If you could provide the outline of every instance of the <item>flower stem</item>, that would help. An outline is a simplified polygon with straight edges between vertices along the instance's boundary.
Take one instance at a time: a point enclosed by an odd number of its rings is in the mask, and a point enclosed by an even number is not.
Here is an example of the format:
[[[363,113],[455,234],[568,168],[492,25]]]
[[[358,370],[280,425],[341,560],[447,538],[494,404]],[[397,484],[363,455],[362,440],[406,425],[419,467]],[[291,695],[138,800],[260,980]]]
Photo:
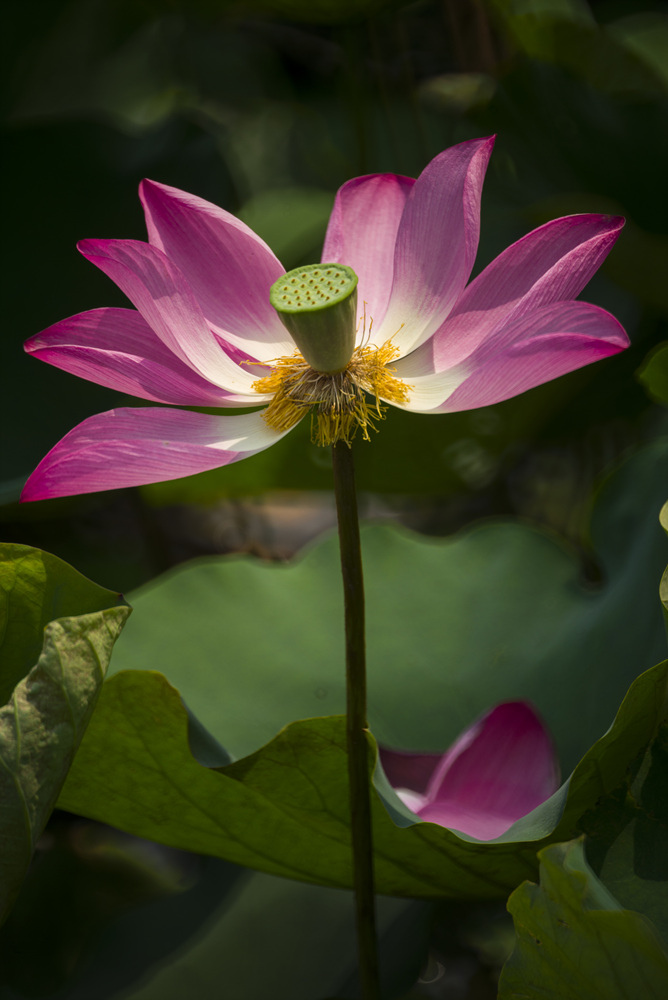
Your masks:
[[[344,593],[346,653],[347,741],[353,872],[360,976],[363,1000],[379,1000],[380,994],[375,917],[373,858],[367,735],[364,591],[357,500],[351,447],[342,440],[332,446],[334,480]]]

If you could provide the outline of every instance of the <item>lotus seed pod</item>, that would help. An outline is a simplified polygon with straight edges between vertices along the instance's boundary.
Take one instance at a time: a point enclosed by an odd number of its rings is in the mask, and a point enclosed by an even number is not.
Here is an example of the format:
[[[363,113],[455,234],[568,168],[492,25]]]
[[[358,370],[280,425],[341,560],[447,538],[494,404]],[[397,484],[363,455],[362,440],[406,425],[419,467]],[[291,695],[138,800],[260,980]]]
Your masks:
[[[309,265],[289,271],[271,286],[270,301],[309,366],[320,373],[332,374],[344,370],[351,358],[355,346],[357,301],[357,275],[349,266],[325,263]]]

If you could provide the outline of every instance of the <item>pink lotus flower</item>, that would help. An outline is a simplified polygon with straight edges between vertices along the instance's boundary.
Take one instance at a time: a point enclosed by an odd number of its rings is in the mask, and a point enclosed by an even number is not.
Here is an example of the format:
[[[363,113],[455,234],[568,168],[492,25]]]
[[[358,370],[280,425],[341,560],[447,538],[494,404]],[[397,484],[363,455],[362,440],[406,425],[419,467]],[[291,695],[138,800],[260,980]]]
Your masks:
[[[559,768],[549,734],[531,706],[527,702],[518,701],[499,704],[481,717],[460,735],[452,746],[443,755],[425,755],[380,748],[380,757],[386,776],[404,804],[424,820],[462,832],[482,841],[495,839],[504,833],[518,820],[550,797],[559,788]]]
[[[577,215],[548,222],[509,247],[467,286],[478,243],[481,187],[494,139],[465,141],[436,156],[416,180],[396,175],[373,175],[350,180],[337,193],[324,244],[323,261],[352,266],[359,278],[358,365],[354,355],[345,378],[360,398],[389,402],[417,413],[443,413],[491,405],[623,349],[629,343],[623,328],[610,314],[591,304],[574,301],[614,244],[624,220],[600,215]],[[270,447],[291,428],[269,419],[269,409],[235,415],[208,415],[174,407],[244,407],[271,404],[281,369],[274,363],[296,349],[269,302],[269,288],[285,271],[268,246],[238,219],[200,198],[152,181],[143,181],[140,190],[150,241],[84,240],[78,249],[122,289],[136,309],[100,308],[63,320],[28,341],[25,350],[55,366],[108,387],[171,407],[120,408],[85,419],[53,448],[26,483],[24,501],[122,487],[181,477],[234,462]],[[317,394],[293,407],[290,424],[319,406]]]

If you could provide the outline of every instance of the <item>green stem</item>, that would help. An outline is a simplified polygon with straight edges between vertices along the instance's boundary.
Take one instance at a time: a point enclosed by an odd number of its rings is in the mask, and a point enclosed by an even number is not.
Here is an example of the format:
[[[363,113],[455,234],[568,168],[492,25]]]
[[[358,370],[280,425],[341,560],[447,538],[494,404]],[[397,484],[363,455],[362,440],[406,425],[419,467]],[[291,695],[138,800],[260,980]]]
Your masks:
[[[353,869],[360,976],[363,1000],[380,1000],[375,913],[373,858],[367,735],[364,595],[358,513],[352,452],[345,442],[339,441],[332,447],[334,480],[344,593],[346,651],[347,740]]]

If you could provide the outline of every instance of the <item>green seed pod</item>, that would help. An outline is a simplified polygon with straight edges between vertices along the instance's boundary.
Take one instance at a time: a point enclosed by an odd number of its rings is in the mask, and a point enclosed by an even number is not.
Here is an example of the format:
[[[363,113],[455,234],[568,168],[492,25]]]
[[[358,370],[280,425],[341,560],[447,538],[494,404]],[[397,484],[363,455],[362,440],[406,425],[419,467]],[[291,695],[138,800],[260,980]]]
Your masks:
[[[354,271],[346,265],[325,263],[309,265],[289,271],[271,286],[270,301],[309,366],[316,371],[328,374],[339,372],[346,368],[355,347],[358,279]]]

